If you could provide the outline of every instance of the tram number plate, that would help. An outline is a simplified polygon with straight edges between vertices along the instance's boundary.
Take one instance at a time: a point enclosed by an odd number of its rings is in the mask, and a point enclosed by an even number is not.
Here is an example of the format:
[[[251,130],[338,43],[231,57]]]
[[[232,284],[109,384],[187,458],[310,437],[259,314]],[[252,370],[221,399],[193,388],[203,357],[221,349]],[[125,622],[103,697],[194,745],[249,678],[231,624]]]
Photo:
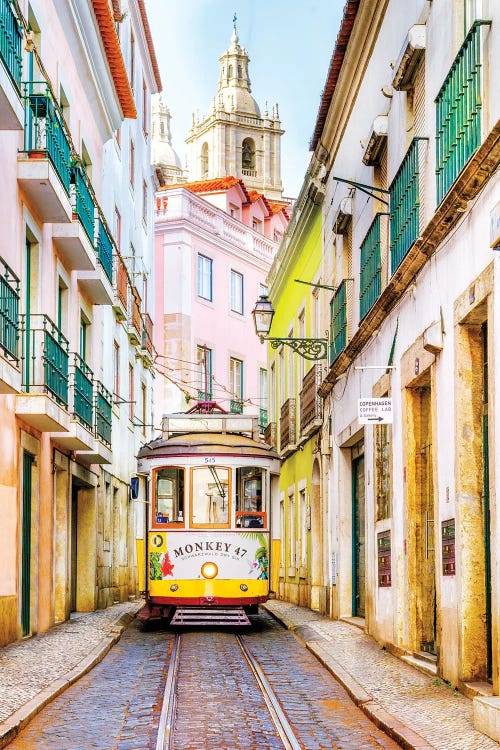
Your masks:
[[[215,464],[216,462],[216,457],[214,456],[205,456],[204,459],[204,464]]]

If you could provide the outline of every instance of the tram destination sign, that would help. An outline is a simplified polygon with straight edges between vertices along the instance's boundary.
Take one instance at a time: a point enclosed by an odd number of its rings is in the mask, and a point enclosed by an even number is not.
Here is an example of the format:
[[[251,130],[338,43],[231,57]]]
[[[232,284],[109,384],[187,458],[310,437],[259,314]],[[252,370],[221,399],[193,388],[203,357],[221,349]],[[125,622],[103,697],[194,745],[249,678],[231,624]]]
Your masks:
[[[392,424],[393,420],[392,402],[392,398],[365,398],[358,400],[358,418],[360,424]]]

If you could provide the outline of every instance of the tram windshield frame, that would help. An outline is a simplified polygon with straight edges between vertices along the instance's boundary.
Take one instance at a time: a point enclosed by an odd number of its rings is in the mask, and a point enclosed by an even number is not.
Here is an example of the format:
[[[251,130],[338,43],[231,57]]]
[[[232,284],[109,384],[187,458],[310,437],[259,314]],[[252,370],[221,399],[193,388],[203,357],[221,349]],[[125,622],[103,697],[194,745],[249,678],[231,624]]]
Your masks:
[[[193,465],[160,466],[152,469],[152,498],[150,514],[150,526],[152,530],[218,529],[225,530],[229,529],[244,530],[251,529],[268,530],[270,504],[269,491],[269,471],[266,467],[243,464],[234,466],[215,463],[203,464]]]

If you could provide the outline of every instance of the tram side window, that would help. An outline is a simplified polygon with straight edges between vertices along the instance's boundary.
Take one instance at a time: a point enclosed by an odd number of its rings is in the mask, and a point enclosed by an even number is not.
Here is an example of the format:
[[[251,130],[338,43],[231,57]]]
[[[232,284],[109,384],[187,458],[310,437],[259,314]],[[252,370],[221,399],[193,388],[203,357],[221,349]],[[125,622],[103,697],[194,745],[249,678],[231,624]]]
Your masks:
[[[229,500],[230,496],[229,479],[229,472],[227,468],[216,466],[192,468],[192,526],[228,526],[230,515]]]
[[[184,475],[183,470],[174,468],[167,468],[156,471],[155,508],[154,522],[157,524],[184,523]]]
[[[256,469],[253,467],[241,467],[236,470],[237,489],[236,498],[236,518],[237,526],[247,528],[257,528],[265,526],[265,517],[266,517],[262,491],[263,483],[263,474],[262,469]]]

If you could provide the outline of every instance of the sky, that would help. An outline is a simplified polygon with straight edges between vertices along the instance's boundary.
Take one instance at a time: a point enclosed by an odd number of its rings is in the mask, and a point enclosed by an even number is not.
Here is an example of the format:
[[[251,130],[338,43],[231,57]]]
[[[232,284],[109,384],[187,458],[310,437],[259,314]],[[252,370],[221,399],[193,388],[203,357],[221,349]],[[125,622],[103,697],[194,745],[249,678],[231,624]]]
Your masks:
[[[285,196],[297,197],[310,159],[309,144],[313,132],[322,93],[344,6],[344,0],[226,0],[145,0],[163,85],[163,96],[172,116],[171,125],[173,146],[184,164],[187,151],[184,141],[190,128],[192,112],[199,110],[201,117],[205,116],[217,91],[220,56],[230,44],[234,13],[240,45],[246,48],[250,57],[249,70],[253,96],[263,112],[266,100],[271,113],[274,103],[278,102],[282,128],[286,131],[282,138],[282,179]]]

